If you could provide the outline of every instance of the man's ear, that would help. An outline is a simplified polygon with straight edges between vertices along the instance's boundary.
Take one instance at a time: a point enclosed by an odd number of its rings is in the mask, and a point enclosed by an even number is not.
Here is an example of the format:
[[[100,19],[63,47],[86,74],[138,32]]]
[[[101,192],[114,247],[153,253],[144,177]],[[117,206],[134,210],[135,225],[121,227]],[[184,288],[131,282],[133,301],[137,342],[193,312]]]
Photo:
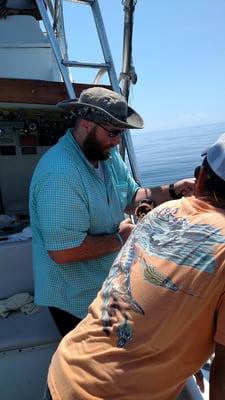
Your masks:
[[[83,119],[80,121],[80,125],[85,131],[89,131],[92,127],[94,123],[85,119]]]
[[[84,141],[91,129],[93,125],[93,122],[84,119],[80,119],[78,127],[75,127],[73,131],[73,134],[80,146],[82,147]]]
[[[206,187],[206,183],[208,179],[208,173],[204,166],[201,166],[201,168],[197,179],[195,183],[195,190],[196,194],[203,193],[205,191]]]

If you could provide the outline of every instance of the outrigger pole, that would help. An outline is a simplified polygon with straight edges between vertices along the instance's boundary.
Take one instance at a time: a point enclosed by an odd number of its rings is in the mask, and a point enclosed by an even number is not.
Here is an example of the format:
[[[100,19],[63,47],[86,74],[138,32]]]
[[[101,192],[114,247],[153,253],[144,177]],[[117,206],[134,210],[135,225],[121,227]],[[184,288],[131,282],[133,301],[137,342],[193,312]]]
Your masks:
[[[137,76],[134,68],[132,64],[132,44],[133,26],[133,22],[134,12],[137,0],[121,0],[124,7],[124,26],[123,47],[122,70],[119,80],[121,83],[121,90],[128,103],[130,88],[130,83],[135,84],[137,81]],[[140,184],[140,176],[138,172],[138,168],[135,155],[132,141],[129,132],[126,132],[124,137],[122,139],[120,147],[120,153],[123,159],[125,158],[125,153],[127,149],[128,156],[132,173],[135,180]]]
[[[136,84],[137,80],[137,76],[132,63],[132,43],[133,29],[134,13],[137,0],[121,0],[124,7],[124,27],[123,48],[122,71],[120,75],[121,87],[122,92],[128,101],[129,96],[130,84]]]

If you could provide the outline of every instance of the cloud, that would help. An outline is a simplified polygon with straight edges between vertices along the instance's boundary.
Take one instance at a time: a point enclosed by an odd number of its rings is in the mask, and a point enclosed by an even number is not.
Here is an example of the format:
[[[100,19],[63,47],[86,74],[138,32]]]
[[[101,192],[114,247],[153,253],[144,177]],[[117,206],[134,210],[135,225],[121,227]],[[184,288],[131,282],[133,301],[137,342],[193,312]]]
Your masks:
[[[155,119],[149,119],[149,116],[143,120],[145,120],[145,129],[143,130],[147,131],[151,130],[152,131],[157,130],[172,129],[189,127],[193,126],[204,125],[210,123],[218,122],[216,118],[212,118],[212,115],[210,120],[210,116],[207,113],[203,112],[200,112],[196,113],[180,113],[169,119],[167,118],[163,118],[159,120]]]
[[[199,112],[197,113],[184,113],[178,114],[174,121],[174,124],[177,125],[185,125],[187,126],[203,124],[208,122],[208,117],[207,113],[203,112]]]

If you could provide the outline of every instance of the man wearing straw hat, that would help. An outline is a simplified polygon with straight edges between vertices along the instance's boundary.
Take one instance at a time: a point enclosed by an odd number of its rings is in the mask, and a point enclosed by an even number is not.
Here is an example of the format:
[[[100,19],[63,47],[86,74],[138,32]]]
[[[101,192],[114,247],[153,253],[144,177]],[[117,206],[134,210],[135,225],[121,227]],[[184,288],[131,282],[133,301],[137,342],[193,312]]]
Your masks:
[[[76,116],[75,129],[70,129],[42,158],[35,169],[30,189],[30,211],[33,236],[33,260],[35,291],[35,300],[37,304],[49,306],[50,311],[62,335],[68,332],[86,315],[88,307],[100,288],[116,255],[134,227],[130,219],[124,219],[124,212],[132,212],[137,203],[147,198],[158,204],[181,193],[185,195],[192,192],[193,180],[184,180],[176,182],[173,188],[166,186],[155,188],[140,188],[131,176],[126,165],[122,160],[116,148],[125,129],[143,129],[143,119],[129,106],[123,96],[105,88],[94,87],[83,91],[79,99],[63,101],[58,105]]]

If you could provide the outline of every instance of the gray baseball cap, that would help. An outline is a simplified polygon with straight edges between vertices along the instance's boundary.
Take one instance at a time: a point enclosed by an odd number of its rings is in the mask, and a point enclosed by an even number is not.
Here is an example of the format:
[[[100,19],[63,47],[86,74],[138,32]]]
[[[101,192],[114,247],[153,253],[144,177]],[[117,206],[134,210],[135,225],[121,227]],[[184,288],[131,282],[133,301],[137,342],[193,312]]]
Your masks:
[[[143,128],[144,124],[140,115],[127,104],[125,97],[118,93],[103,87],[92,87],[82,91],[79,98],[61,101],[56,105],[59,107],[71,112],[75,116],[92,121],[96,123],[111,125],[114,127],[124,129],[128,128],[131,129],[138,129]]]
[[[201,154],[202,156],[206,156],[209,165],[216,175],[225,181],[225,133],[218,138],[216,142],[211,145],[206,151]]]

